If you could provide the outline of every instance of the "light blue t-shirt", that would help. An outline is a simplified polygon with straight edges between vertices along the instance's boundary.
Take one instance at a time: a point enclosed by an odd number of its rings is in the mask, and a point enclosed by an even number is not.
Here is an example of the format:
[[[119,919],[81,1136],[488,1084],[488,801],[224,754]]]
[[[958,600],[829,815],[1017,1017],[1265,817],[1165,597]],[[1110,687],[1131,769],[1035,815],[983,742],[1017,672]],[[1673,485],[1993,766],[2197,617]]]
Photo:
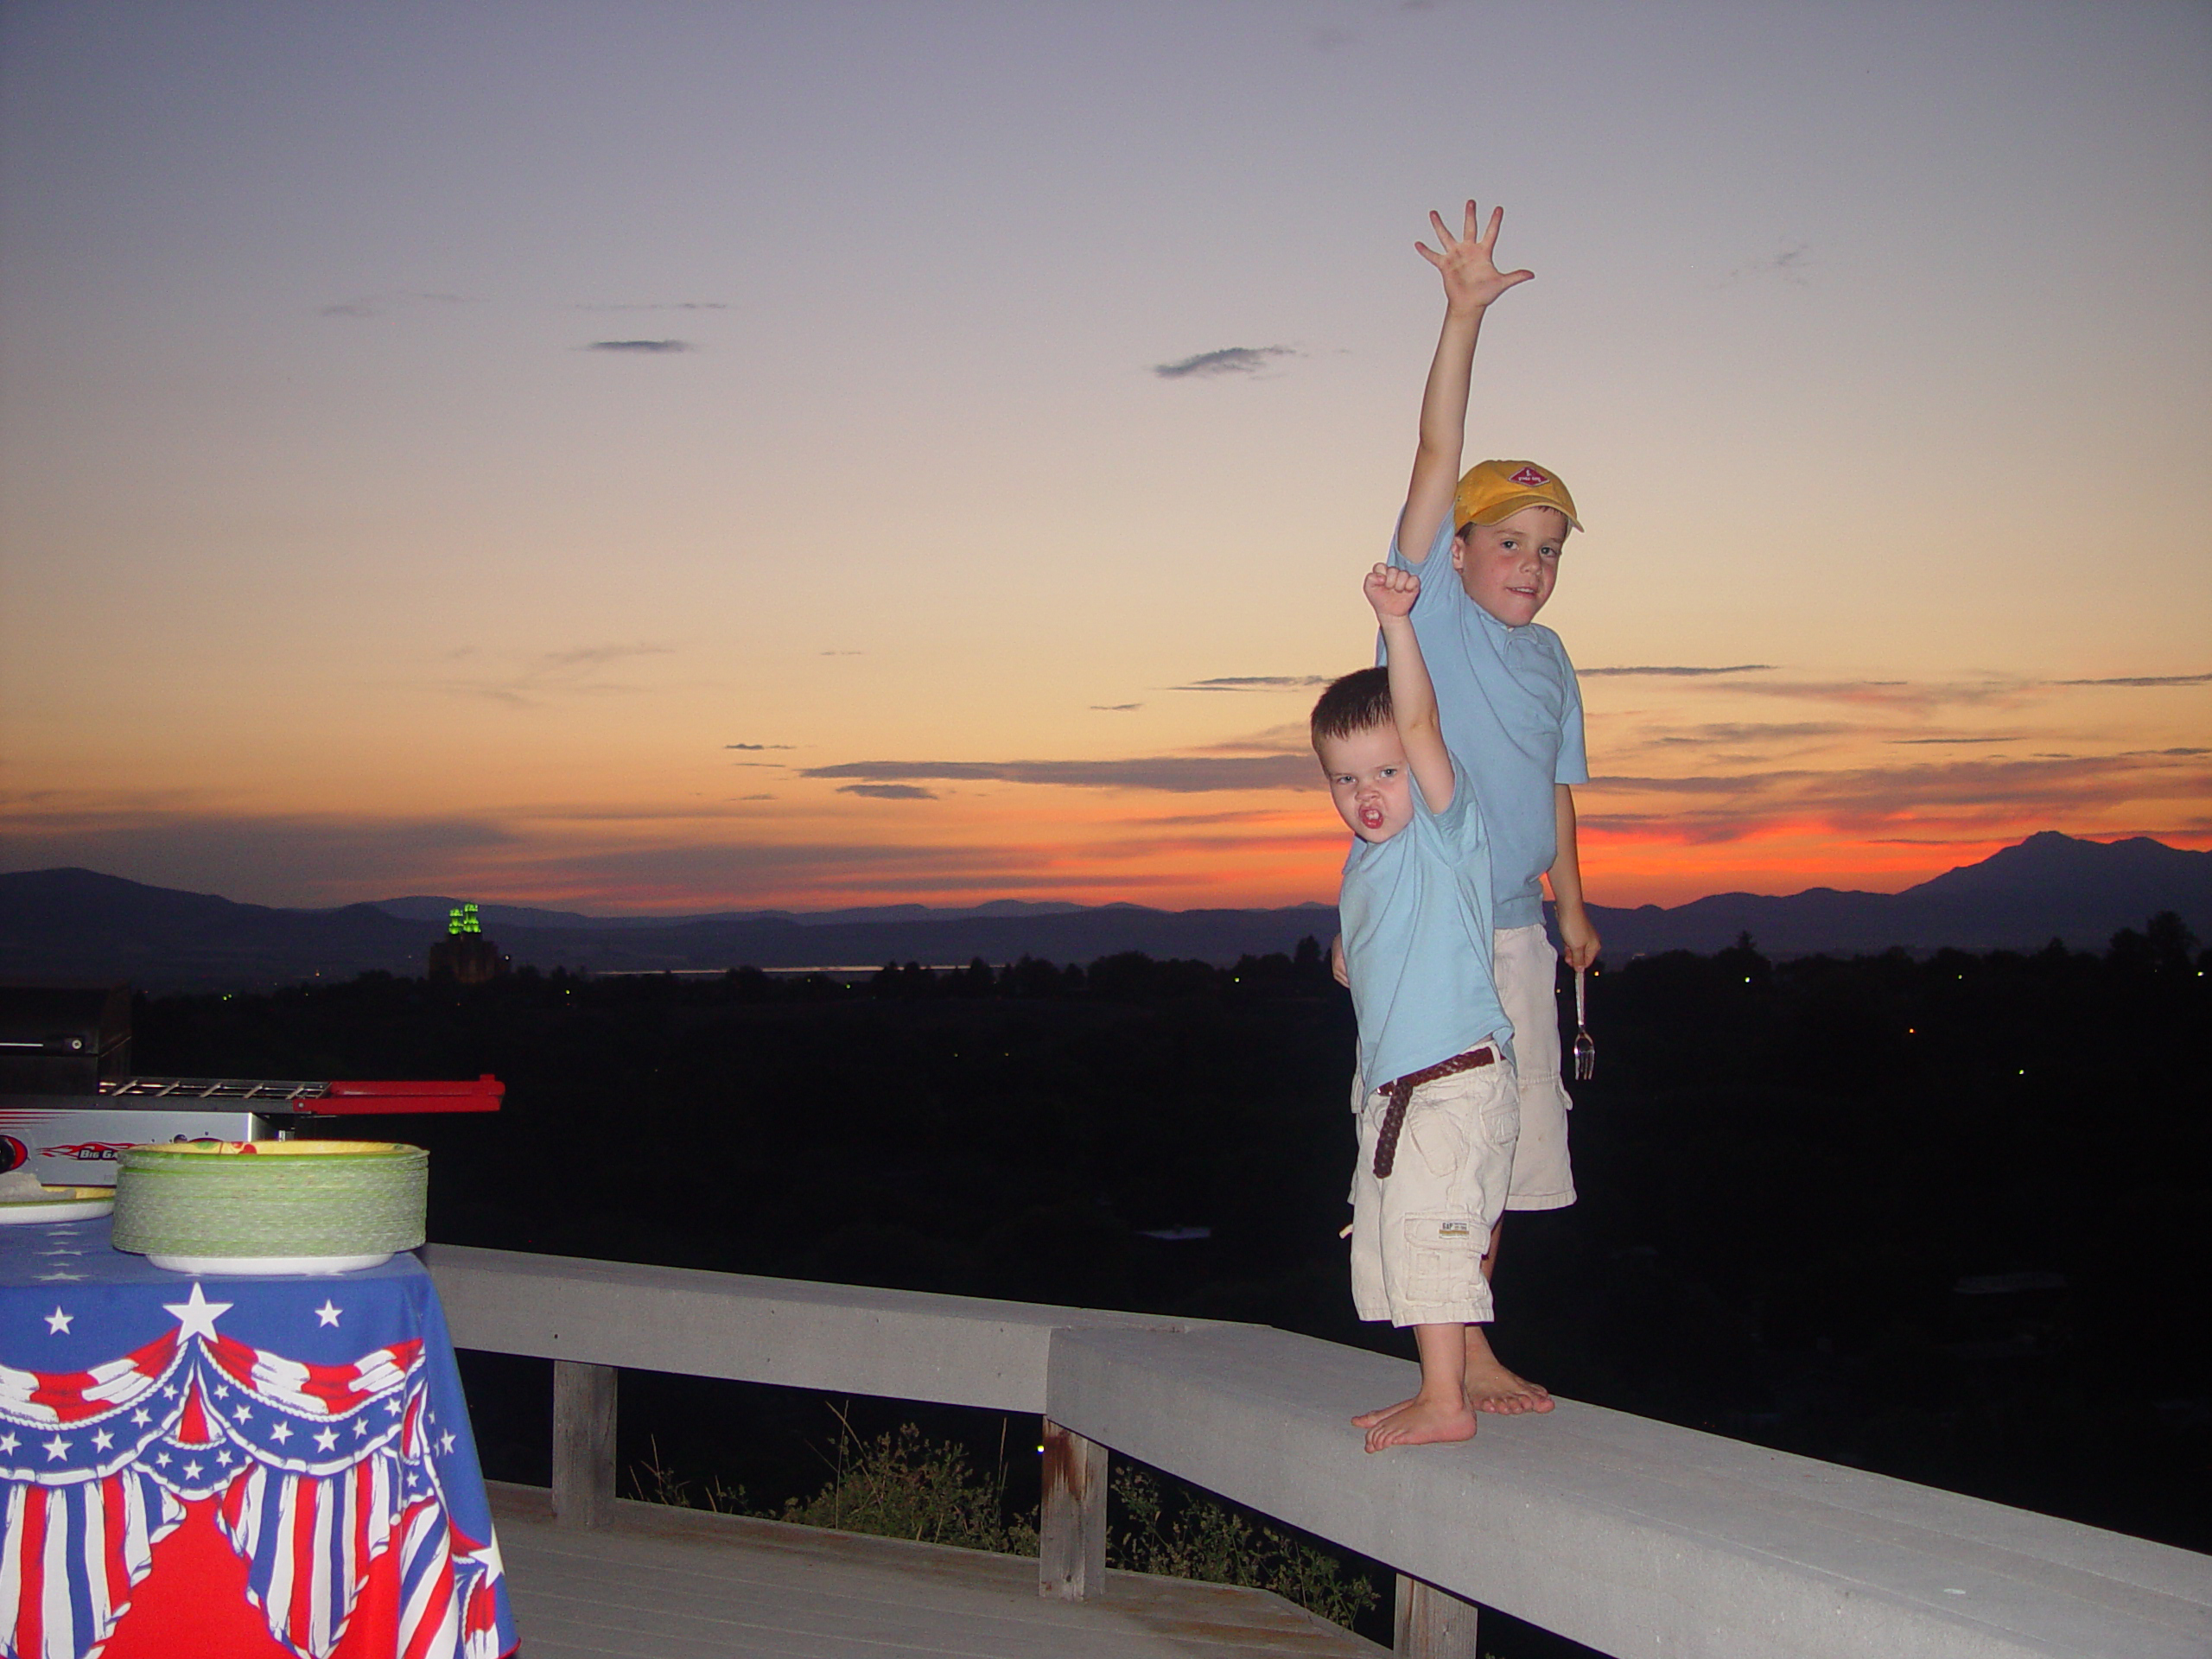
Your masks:
[[[1389,562],[1421,575],[1422,587],[1411,617],[1435,690],[1442,734],[1455,759],[1478,781],[1480,811],[1488,836],[1494,925],[1501,929],[1542,923],[1541,876],[1553,863],[1558,848],[1554,785],[1587,782],[1581,705],[1574,671],[1556,633],[1538,623],[1515,627],[1501,623],[1468,596],[1450,558],[1454,530],[1446,515],[1425,563],[1415,568],[1392,539]],[[1377,663],[1388,659],[1378,641]]]
[[[1495,989],[1487,847],[1474,791],[1463,765],[1454,757],[1455,794],[1449,808],[1433,814],[1411,779],[1414,815],[1405,829],[1381,843],[1355,838],[1343,873],[1338,912],[1359,1034],[1361,1075],[1370,1090],[1494,1039],[1510,1040],[1510,1027]]]

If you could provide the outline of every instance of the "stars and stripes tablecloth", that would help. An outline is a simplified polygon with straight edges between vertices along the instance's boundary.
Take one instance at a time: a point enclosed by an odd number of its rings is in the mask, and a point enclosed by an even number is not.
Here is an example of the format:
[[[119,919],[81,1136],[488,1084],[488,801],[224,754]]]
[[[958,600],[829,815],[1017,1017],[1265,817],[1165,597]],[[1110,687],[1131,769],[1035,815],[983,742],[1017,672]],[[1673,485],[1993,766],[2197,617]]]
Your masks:
[[[344,1276],[254,1278],[175,1274],[112,1249],[106,1219],[0,1227],[0,1649],[9,1659],[79,1659],[207,1654],[248,1659],[497,1659],[517,1647],[512,1618],[449,1338],[429,1274],[412,1255]]]

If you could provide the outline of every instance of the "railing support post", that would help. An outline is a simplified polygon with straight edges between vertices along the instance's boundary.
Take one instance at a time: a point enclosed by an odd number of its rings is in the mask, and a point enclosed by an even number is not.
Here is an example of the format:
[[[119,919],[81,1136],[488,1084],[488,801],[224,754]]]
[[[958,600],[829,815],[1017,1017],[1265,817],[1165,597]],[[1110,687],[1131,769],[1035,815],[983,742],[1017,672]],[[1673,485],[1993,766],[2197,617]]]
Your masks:
[[[1400,1573],[1396,1578],[1393,1653],[1415,1659],[1481,1659],[1477,1634],[1478,1611],[1477,1605],[1421,1580]]]
[[[1108,1449],[1071,1432],[1048,1418],[1043,1421],[1039,1589],[1041,1597],[1078,1601],[1101,1595],[1104,1591],[1108,1478]]]
[[[618,1370],[615,1367],[557,1360],[554,1362],[553,1438],[551,1484],[553,1513],[557,1524],[586,1528],[602,1527],[612,1522],[614,1504]]]

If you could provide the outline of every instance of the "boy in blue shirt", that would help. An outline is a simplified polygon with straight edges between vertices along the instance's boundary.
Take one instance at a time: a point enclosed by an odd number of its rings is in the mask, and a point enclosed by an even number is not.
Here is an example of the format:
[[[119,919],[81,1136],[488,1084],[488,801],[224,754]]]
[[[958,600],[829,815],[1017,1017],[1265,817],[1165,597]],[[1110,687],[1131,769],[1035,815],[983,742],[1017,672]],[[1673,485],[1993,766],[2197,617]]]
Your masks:
[[[1315,705],[1311,732],[1336,808],[1356,838],[1344,866],[1339,904],[1344,953],[1359,1027],[1358,1156],[1352,1192],[1351,1274],[1359,1317],[1414,1327],[1421,1367],[1421,1389],[1412,1399],[1356,1419],[1370,1452],[1389,1446],[1465,1440],[1477,1431],[1465,1381],[1471,1332],[1492,1316],[1491,1295],[1480,1263],[1507,1197],[1519,1110],[1505,1015],[1491,983],[1491,878],[1484,825],[1467,777],[1440,733],[1436,700],[1409,617],[1423,584],[1412,572],[1377,564],[1363,584],[1389,648],[1389,664],[1337,680]]]
[[[1587,781],[1580,696],[1572,665],[1556,634],[1533,620],[1552,594],[1568,531],[1580,527],[1571,496],[1551,470],[1521,461],[1487,461],[1460,475],[1470,381],[1479,328],[1489,304],[1533,271],[1499,272],[1492,257],[1503,210],[1479,228],[1476,203],[1468,201],[1460,238],[1432,212],[1440,249],[1414,245],[1443,276],[1446,316],[1424,393],[1416,460],[1389,556],[1392,566],[1426,576],[1410,621],[1425,652],[1453,755],[1479,785],[1491,881],[1494,985],[1512,1024],[1522,1126],[1507,1209],[1563,1208],[1575,1200],[1567,1145],[1568,1096],[1561,1079],[1554,981],[1559,953],[1578,971],[1596,960],[1600,944],[1584,904],[1571,785]],[[1548,1392],[1504,1368],[1479,1326],[1469,1325],[1465,1377],[1471,1407],[1506,1414],[1552,1409]],[[1555,954],[1544,934],[1542,879],[1550,880],[1562,951]],[[1485,1275],[1495,1270],[1498,1238],[1494,1234],[1483,1260]]]

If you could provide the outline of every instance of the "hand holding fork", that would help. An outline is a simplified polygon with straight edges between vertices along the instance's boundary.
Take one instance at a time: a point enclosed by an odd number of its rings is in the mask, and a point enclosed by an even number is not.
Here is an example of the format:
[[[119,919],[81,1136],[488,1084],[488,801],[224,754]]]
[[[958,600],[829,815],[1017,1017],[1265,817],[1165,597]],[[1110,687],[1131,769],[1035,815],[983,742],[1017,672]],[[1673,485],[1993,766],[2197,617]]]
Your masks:
[[[1586,1027],[1586,1001],[1584,969],[1577,969],[1575,977],[1577,1033],[1572,1046],[1573,1076],[1577,1082],[1589,1080],[1594,1076],[1595,1045]]]

